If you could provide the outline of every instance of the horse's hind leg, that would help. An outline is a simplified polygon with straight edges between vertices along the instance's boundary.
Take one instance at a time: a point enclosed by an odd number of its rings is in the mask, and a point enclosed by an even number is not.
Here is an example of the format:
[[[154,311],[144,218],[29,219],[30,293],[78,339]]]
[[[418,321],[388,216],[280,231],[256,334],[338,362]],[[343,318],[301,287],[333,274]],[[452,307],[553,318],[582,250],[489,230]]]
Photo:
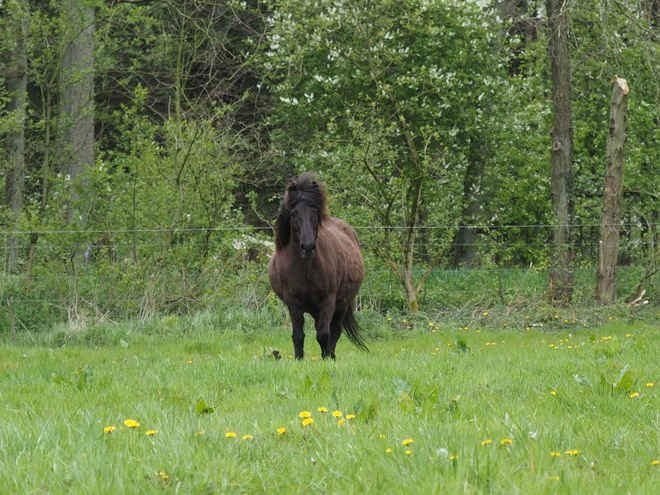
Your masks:
[[[333,359],[336,359],[335,349],[338,341],[342,333],[343,329],[343,321],[347,310],[342,310],[334,313],[333,318],[330,324],[330,336],[328,344],[328,349],[329,353]]]
[[[317,339],[321,350],[322,358],[332,357],[334,360],[334,352],[331,352],[331,319],[333,318],[335,302],[334,297],[329,297],[321,305],[318,315],[314,315],[316,323]]]
[[[305,337],[304,332],[304,313],[297,309],[293,309],[289,308],[290,317],[292,325],[292,339],[294,347],[295,359],[303,359],[304,355],[304,341]]]

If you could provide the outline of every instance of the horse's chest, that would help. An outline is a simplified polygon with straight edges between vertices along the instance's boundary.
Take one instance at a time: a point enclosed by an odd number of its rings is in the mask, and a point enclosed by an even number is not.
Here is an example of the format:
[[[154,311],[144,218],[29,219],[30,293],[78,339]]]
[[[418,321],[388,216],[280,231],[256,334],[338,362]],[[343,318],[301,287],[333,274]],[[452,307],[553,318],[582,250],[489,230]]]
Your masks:
[[[315,307],[331,293],[330,289],[313,285],[308,283],[303,286],[292,289],[292,295],[294,300],[298,306],[303,308],[310,307]]]

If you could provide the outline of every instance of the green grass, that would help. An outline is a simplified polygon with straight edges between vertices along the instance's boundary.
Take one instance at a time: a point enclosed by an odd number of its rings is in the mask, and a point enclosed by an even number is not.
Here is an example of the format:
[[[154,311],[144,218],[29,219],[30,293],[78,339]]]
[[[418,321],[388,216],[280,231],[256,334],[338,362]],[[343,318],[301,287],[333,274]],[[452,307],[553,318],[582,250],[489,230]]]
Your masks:
[[[660,478],[660,431],[658,427],[660,372],[658,327],[645,323],[610,320],[599,326],[550,314],[544,317],[480,315],[464,326],[449,322],[362,315],[371,336],[370,355],[355,350],[345,337],[339,342],[337,362],[321,361],[313,333],[308,330],[305,361],[296,362],[288,357],[292,349],[284,319],[267,328],[250,324],[241,313],[242,325],[226,324],[219,314],[179,320],[163,319],[145,326],[126,324],[91,328],[62,336],[63,329],[42,341],[55,346],[3,344],[0,352],[0,493],[379,493],[656,493]],[[332,411],[357,415],[339,427]],[[303,427],[299,412],[311,411],[314,424]],[[268,356],[273,348],[283,352],[280,361]],[[123,424],[129,418],[141,424],[133,430]]]

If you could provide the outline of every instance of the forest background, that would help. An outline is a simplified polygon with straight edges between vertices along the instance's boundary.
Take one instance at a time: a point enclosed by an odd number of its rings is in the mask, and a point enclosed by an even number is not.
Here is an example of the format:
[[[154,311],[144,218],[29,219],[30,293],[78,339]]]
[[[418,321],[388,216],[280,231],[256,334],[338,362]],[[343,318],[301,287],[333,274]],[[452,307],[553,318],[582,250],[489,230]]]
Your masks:
[[[285,184],[302,171],[317,171],[329,187],[333,214],[347,220],[358,229],[368,271],[360,302],[363,308],[386,311],[519,308],[538,302],[560,304],[658,303],[654,282],[660,263],[658,244],[660,173],[660,0],[507,0],[502,2],[445,0],[270,0],[266,1],[206,0],[103,1],[99,0],[1,0],[0,5],[0,150],[2,261],[0,331],[125,318],[175,315],[231,305],[281,312],[264,276],[272,225]],[[596,297],[596,270],[602,259],[603,210],[611,129],[610,102],[616,77],[628,81],[624,179],[614,263],[619,265],[613,297]]]

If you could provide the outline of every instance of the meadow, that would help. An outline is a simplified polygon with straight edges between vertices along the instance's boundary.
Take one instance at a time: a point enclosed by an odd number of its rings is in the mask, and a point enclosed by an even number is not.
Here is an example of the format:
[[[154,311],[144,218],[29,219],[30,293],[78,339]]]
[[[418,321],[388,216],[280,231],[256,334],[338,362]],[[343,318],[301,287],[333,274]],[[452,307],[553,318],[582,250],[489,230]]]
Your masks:
[[[229,321],[212,312],[188,318],[167,317],[148,323],[107,324],[39,337],[33,335],[0,345],[0,493],[101,494],[134,493],[350,493],[536,493],[656,493],[660,482],[660,389],[659,330],[655,324],[612,316],[594,324],[550,309],[543,315],[493,315],[483,311],[464,323],[444,319],[440,316],[358,315],[368,332],[370,353],[359,352],[344,337],[339,341],[337,361],[321,361],[313,333],[308,328],[305,361],[291,360],[292,347],[285,319],[274,321],[248,315]]]

